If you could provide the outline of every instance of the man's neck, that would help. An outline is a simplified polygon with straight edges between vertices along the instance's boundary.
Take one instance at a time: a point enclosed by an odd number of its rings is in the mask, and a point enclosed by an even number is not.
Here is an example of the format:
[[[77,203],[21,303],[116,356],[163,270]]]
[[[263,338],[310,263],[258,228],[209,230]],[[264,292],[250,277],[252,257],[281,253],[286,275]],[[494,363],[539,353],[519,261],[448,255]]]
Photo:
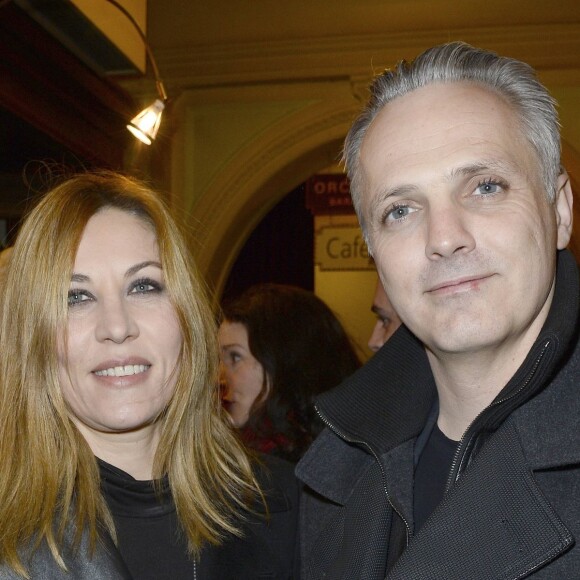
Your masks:
[[[434,377],[439,397],[439,409],[438,426],[447,437],[454,440],[459,440],[477,416],[494,400],[520,367],[532,346],[533,340],[529,344],[525,343],[511,349],[504,345],[495,352],[493,350],[474,353],[446,354],[435,354],[427,349],[427,354]]]
[[[540,311],[526,329],[516,329],[502,340],[471,351],[447,352],[430,349],[426,344],[426,352],[436,384],[439,398],[439,409],[438,426],[447,437],[454,440],[460,440],[473,421],[498,395],[520,367],[530,351],[540,332],[549,312],[554,292],[553,285],[550,294]]]

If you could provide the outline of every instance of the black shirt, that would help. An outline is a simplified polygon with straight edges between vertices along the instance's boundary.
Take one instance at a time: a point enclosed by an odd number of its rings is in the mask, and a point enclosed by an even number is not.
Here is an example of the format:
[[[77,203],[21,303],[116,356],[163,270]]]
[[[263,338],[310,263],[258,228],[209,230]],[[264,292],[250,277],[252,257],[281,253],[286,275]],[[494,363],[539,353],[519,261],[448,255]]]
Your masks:
[[[187,553],[187,546],[184,536],[179,527],[175,509],[167,481],[161,481],[161,495],[157,494],[152,481],[139,481],[120,469],[98,459],[101,476],[101,485],[103,493],[113,517],[118,537],[118,548],[128,568],[135,580],[184,580],[195,579],[194,563]]]
[[[267,501],[267,511],[260,498],[256,498],[252,511],[242,514],[242,538],[228,533],[220,546],[203,544],[199,560],[194,563],[187,553],[187,544],[179,523],[167,478],[160,481],[161,493],[157,495],[152,481],[138,481],[120,469],[98,459],[102,491],[113,517],[118,537],[118,549],[134,580],[253,580],[264,578],[289,580],[294,577],[293,572],[297,519],[298,489],[293,473],[294,465],[274,457],[262,456],[261,462],[255,465],[255,473]]]
[[[413,499],[414,503],[414,510],[415,534],[419,530],[443,497],[454,454],[459,443],[446,437],[435,424],[420,456],[415,470]]]

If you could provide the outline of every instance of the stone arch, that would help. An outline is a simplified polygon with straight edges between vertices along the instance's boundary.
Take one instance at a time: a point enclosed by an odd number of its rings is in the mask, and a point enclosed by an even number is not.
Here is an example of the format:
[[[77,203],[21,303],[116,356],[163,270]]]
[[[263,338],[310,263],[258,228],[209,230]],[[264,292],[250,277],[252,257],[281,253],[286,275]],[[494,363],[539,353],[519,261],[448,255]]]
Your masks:
[[[213,181],[191,212],[191,218],[203,225],[204,239],[198,241],[196,253],[198,265],[218,297],[222,291],[232,266],[249,235],[273,206],[285,195],[317,171],[338,162],[344,137],[357,110],[356,102],[352,100],[341,105],[318,102],[274,124],[250,143],[234,157]]]

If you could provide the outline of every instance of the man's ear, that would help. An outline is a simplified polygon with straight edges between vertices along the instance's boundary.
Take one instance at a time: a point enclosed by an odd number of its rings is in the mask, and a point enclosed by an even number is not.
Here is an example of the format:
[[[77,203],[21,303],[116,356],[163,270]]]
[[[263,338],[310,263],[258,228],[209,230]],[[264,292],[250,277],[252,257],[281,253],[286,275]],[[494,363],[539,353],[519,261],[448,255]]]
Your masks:
[[[573,194],[569,177],[566,171],[563,171],[558,178],[556,196],[554,206],[556,214],[557,226],[557,248],[560,250],[566,248],[571,238],[573,221]]]

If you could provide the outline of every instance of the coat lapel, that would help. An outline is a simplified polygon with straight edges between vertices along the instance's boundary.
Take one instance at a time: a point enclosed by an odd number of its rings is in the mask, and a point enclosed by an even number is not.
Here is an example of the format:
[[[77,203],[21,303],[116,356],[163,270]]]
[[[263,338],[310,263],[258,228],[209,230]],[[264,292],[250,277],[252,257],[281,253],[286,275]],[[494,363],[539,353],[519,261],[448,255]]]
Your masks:
[[[466,472],[449,491],[389,573],[388,580],[431,580],[436,577],[451,580],[473,580],[487,578],[510,580],[524,578],[571,547],[574,539],[539,489],[528,466],[515,426],[509,421],[490,440]]]

